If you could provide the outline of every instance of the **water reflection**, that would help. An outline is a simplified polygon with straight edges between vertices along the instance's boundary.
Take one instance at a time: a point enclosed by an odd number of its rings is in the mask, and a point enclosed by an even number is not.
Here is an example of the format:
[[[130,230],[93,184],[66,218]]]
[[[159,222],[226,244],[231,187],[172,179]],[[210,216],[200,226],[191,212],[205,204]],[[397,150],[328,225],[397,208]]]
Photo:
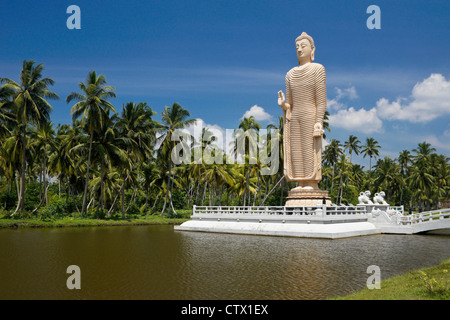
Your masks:
[[[369,275],[366,271],[369,265],[379,265],[383,279],[415,269],[437,264],[450,256],[450,236],[418,236],[381,235],[332,240],[185,232],[174,231],[172,226],[144,226],[139,227],[122,227],[22,230],[0,230],[0,299],[268,299],[322,299],[330,296],[346,294],[364,288]],[[66,267],[74,263],[81,268],[82,290],[68,290],[66,286]]]

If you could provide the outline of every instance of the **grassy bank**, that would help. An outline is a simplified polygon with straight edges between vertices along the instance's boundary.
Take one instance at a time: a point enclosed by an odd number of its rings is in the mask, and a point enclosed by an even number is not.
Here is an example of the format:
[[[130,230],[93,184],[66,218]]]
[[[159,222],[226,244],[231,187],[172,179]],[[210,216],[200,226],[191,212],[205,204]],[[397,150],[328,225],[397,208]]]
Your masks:
[[[35,218],[21,219],[11,219],[6,217],[0,218],[0,228],[50,228],[55,227],[59,228],[66,227],[82,227],[105,226],[119,226],[142,225],[181,224],[189,219],[185,217],[179,218],[172,218],[162,217],[158,215],[152,215],[147,217],[141,216],[133,217],[123,219],[118,217],[107,219],[100,219],[76,217],[67,217],[55,219],[48,219],[40,220]]]
[[[438,266],[412,271],[402,275],[387,279],[381,282],[381,289],[367,289],[342,297],[333,297],[332,300],[450,300],[450,259],[444,261]]]

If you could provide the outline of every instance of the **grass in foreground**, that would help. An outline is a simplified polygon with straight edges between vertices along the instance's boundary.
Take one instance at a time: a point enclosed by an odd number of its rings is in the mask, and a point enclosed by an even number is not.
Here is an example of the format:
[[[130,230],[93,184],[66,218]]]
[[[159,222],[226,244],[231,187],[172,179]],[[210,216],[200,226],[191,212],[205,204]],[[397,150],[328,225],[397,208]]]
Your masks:
[[[450,259],[444,261],[438,266],[412,271],[402,275],[387,279],[381,282],[381,289],[367,289],[342,297],[333,297],[332,300],[450,300]]]

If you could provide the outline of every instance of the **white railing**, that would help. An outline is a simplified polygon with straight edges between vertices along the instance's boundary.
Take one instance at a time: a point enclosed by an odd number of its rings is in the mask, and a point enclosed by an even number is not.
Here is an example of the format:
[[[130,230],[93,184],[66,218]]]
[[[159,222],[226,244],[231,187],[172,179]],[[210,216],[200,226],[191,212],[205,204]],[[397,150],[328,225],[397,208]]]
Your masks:
[[[404,214],[404,207],[403,205],[401,206],[389,206],[389,210],[395,211],[397,213]]]
[[[335,219],[342,217],[367,218],[367,211],[365,206],[331,206],[321,205],[319,206],[285,207],[286,206],[193,206],[193,217],[198,217],[213,218],[216,216],[223,216],[231,218],[234,216],[256,217],[261,218],[261,216],[273,217],[284,216],[299,219],[320,218],[326,218]]]
[[[419,223],[425,222],[429,222],[437,220],[445,219],[446,218],[450,218],[450,208],[446,209],[445,209],[430,211],[402,216],[398,216],[397,220],[399,224],[403,224],[403,225]]]

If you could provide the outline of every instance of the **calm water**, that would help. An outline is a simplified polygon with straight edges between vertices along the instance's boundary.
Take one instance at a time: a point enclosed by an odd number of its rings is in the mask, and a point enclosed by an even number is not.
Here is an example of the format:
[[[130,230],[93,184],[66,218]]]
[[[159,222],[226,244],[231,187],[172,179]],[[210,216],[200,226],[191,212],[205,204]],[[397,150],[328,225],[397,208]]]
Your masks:
[[[419,268],[437,264],[450,256],[450,236],[424,235],[381,235],[332,240],[217,234],[174,231],[172,226],[136,226],[130,227],[77,228],[54,229],[0,230],[0,299],[284,299],[321,299],[331,296],[347,294],[364,288],[369,275],[366,271],[369,265],[379,265],[382,279]],[[81,268],[81,290],[69,290],[66,286],[66,268],[73,263]]]

